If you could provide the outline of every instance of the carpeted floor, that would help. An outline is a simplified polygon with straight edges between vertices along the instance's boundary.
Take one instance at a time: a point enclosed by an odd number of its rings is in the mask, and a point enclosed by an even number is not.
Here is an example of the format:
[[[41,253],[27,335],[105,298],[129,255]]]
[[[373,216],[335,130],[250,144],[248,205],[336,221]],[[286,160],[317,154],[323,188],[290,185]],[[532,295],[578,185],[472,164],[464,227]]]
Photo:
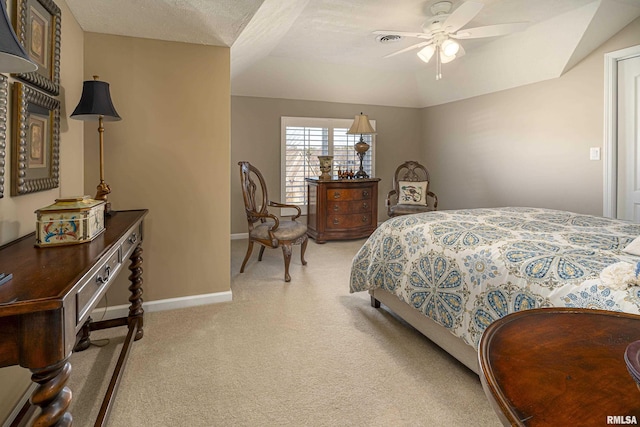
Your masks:
[[[291,267],[292,282],[284,283],[281,250],[266,250],[262,262],[258,262],[256,249],[243,274],[238,273],[246,248],[246,240],[231,241],[232,260],[231,271],[233,302],[146,314],[144,338],[134,344],[109,422],[110,426],[498,426],[499,422],[488,403],[477,376],[417,332],[385,310],[371,308],[367,293],[348,294],[349,263],[364,241],[330,242],[321,246],[310,240],[307,251],[307,267],[300,264],[299,247],[295,247]],[[109,378],[103,377],[116,358],[125,333],[123,328],[92,333],[92,339],[109,338],[109,344],[103,347],[92,346],[87,351],[71,356],[73,370],[69,385],[74,392],[72,410],[75,426],[92,425]]]

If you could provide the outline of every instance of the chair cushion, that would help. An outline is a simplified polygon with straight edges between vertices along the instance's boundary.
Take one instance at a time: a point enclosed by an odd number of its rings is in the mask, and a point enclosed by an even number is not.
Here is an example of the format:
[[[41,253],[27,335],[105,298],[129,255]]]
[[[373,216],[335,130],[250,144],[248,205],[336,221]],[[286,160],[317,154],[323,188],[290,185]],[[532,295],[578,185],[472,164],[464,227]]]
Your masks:
[[[289,240],[294,240],[300,237],[306,233],[307,229],[306,225],[300,223],[295,221],[285,220],[280,222],[278,229],[273,233],[278,240],[284,241]],[[268,232],[269,228],[273,227],[273,222],[266,222],[268,223],[263,223],[257,226],[250,232],[250,236],[255,239],[268,240],[270,239]]]
[[[399,204],[390,207],[389,212],[390,216],[405,215],[433,211],[434,209],[430,207],[424,205],[408,204]]]
[[[427,206],[427,195],[428,181],[398,181],[398,204],[415,205],[420,205]]]

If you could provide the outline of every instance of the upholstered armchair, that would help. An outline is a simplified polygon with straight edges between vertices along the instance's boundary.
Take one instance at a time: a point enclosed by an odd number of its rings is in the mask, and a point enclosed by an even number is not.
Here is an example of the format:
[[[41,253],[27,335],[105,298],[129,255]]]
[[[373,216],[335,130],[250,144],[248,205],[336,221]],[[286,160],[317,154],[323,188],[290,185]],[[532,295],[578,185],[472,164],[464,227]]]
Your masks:
[[[301,244],[301,261],[303,266],[307,264],[304,258],[306,247],[308,242],[306,225],[295,220],[301,216],[301,210],[299,206],[270,201],[268,197],[266,183],[260,171],[248,162],[239,161],[241,183],[248,225],[249,235],[248,249],[239,273],[243,273],[246,264],[251,255],[254,243],[261,244],[258,260],[261,262],[265,247],[274,248],[282,247],[285,267],[285,281],[290,282],[289,268],[293,244]],[[291,215],[290,219],[286,220],[268,212],[267,207],[280,208],[294,208],[297,214]]]
[[[393,180],[393,189],[388,193],[385,204],[387,208],[387,212],[389,217],[432,211],[437,210],[438,200],[436,194],[429,190],[430,177],[427,169],[422,165],[414,161],[406,161],[396,169]]]

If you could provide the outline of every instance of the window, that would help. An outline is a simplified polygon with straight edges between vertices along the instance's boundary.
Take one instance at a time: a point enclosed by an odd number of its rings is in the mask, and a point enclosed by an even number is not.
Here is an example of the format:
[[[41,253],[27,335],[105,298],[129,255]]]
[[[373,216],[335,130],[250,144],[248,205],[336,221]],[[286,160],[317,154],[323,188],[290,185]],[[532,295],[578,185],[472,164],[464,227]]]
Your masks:
[[[307,194],[305,178],[310,177],[318,177],[320,173],[318,155],[334,155],[332,173],[333,177],[337,178],[338,169],[358,171],[360,162],[354,147],[355,143],[360,139],[360,135],[346,134],[354,119],[332,119],[289,117],[281,117],[281,157],[282,185],[281,193],[283,202],[299,205],[306,214]],[[374,135],[363,135],[364,140],[371,145],[363,160],[363,168],[369,176],[374,176],[374,164],[375,152]],[[375,120],[370,120],[371,124],[375,128]]]

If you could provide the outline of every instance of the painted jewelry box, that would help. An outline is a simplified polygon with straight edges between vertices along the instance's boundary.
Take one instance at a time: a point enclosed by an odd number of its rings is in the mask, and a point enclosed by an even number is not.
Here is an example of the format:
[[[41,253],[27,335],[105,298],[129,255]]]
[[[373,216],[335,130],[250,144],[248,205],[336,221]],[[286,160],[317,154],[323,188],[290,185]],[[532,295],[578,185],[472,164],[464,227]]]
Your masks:
[[[36,222],[36,246],[41,247],[84,243],[92,240],[104,231],[104,218],[105,202],[101,200],[95,200],[85,196],[73,198],[56,199],[55,203],[35,211],[37,217]]]

